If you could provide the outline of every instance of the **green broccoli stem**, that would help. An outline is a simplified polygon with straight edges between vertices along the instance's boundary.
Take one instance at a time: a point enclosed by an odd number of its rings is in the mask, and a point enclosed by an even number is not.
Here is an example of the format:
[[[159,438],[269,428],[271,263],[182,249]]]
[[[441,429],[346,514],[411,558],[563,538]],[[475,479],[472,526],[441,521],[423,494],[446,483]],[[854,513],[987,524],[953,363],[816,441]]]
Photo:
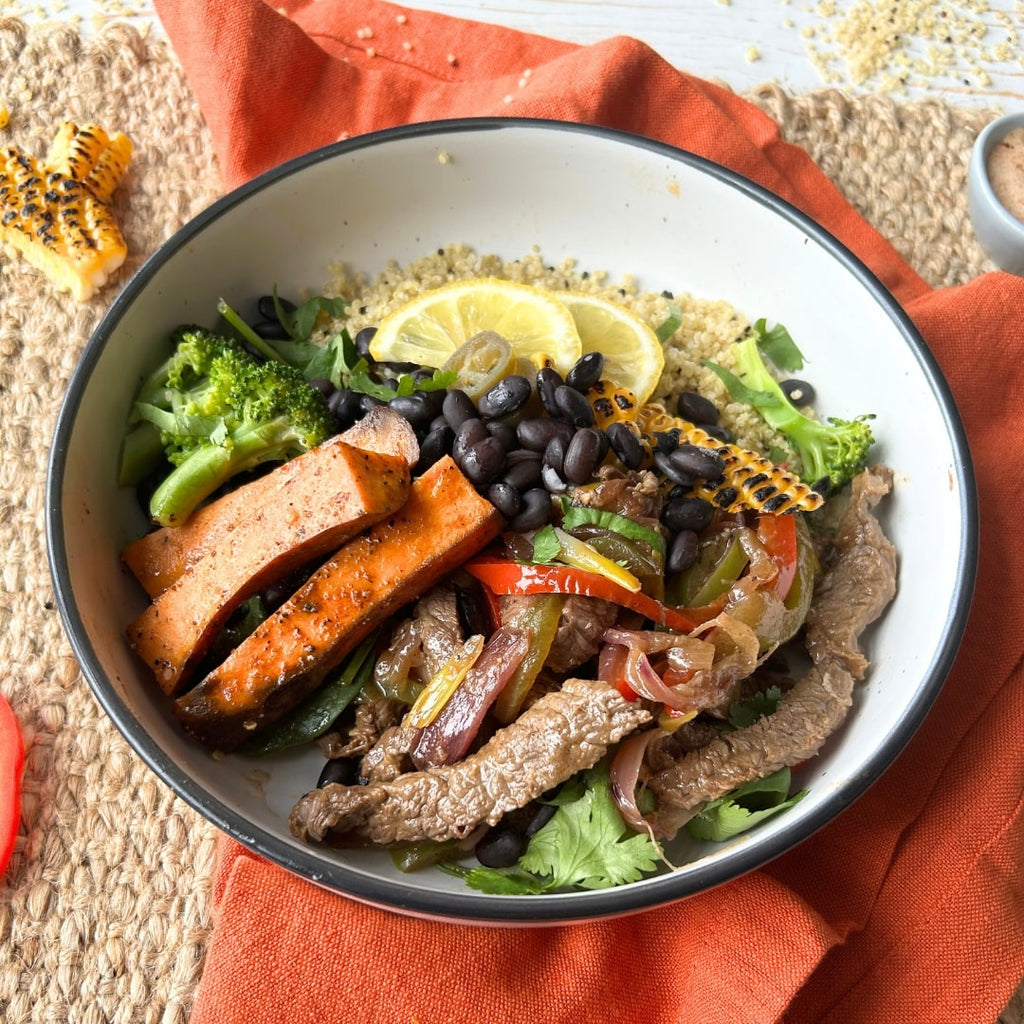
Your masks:
[[[274,346],[261,337],[225,300],[220,299],[218,303],[218,312],[243,339],[254,348],[265,358],[272,361],[287,362]]]
[[[157,487],[151,498],[150,513],[153,520],[163,526],[181,525],[198,505],[225,484],[230,478],[268,461],[283,461],[304,450],[282,420],[251,427],[241,428],[231,434],[224,444],[204,444],[186,457]]]

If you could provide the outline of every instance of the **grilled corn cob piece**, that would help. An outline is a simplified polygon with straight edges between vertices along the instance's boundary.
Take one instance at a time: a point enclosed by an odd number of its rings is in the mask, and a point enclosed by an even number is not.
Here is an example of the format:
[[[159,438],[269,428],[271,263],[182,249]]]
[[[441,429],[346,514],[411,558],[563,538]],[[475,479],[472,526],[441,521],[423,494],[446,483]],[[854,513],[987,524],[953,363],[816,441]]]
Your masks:
[[[587,395],[595,415],[595,425],[602,430],[613,422],[624,420],[628,421],[635,420],[639,406],[635,394],[629,389],[615,385],[606,379],[602,379],[588,389]]]
[[[724,511],[733,512],[747,509],[776,514],[798,510],[813,511],[823,504],[824,498],[795,475],[760,455],[714,437],[686,420],[671,415],[660,405],[653,403],[642,406],[635,422],[642,436],[653,448],[656,433],[678,431],[679,440],[715,451],[724,460],[725,468],[720,479],[700,481],[693,488],[694,496],[702,497]]]
[[[48,170],[76,180],[85,185],[101,203],[109,202],[126,169],[133,150],[132,142],[122,133],[109,134],[97,124],[78,125],[70,120],[60,125],[44,161]]]
[[[131,143],[117,141],[103,149],[84,138],[82,132],[62,126],[53,147],[60,169],[56,169],[11,145],[0,150],[0,236],[61,288],[68,290],[79,302],[89,299],[123,263],[127,254],[126,244],[107,204],[130,154]],[[74,169],[84,173],[85,181],[66,171]],[[89,140],[99,140],[98,133],[89,133]]]

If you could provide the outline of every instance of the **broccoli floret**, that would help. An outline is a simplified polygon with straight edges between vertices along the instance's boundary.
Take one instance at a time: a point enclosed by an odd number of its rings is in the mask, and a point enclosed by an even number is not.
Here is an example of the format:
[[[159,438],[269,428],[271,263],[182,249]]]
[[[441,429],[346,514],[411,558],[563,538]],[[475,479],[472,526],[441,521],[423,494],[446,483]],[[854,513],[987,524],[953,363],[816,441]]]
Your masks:
[[[737,371],[736,375],[713,363],[705,363],[723,379],[734,400],[745,402],[755,408],[769,425],[786,437],[799,459],[801,480],[827,490],[839,488],[864,468],[874,440],[869,421],[875,417],[870,414],[847,420],[831,417],[824,421],[809,418],[792,404],[766,363],[765,349],[770,349],[781,369],[785,371],[802,368],[802,357],[786,331],[778,326],[767,334],[762,319],[734,347]]]
[[[150,513],[157,524],[172,525],[184,521],[196,506],[232,477],[267,461],[285,461],[325,441],[333,431],[333,419],[323,393],[307,382],[300,370],[280,361],[264,362],[250,355],[238,342],[193,325],[175,331],[173,354],[142,384],[130,416],[135,426],[126,439],[122,462],[121,482],[139,479],[151,465],[154,434],[159,442],[159,452],[174,468],[160,481],[150,501]]]

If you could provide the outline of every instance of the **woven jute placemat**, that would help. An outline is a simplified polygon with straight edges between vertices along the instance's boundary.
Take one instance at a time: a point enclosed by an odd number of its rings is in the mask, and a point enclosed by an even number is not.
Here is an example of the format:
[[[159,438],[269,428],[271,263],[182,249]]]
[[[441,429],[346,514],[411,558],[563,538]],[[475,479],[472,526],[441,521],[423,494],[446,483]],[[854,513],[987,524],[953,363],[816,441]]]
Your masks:
[[[144,39],[132,26],[114,24],[86,40],[67,27],[28,27],[17,20],[0,20],[0,104],[10,111],[10,123],[0,136],[41,157],[61,119],[94,120],[130,135],[136,154],[117,198],[117,213],[131,251],[127,265],[102,295],[79,307],[7,250],[0,253],[0,684],[22,723],[27,745],[22,828],[11,864],[0,887],[0,1019],[9,1024],[31,1021],[183,1023],[188,1018],[210,930],[214,829],[169,791],[134,754],[95,702],[64,638],[48,572],[44,536],[45,469],[56,412],[80,352],[116,289],[155,247],[218,196],[221,188],[206,128],[176,60],[164,42]],[[831,90],[796,98],[768,85],[749,97],[779,123],[786,137],[808,150],[863,215],[935,286],[960,283],[989,268],[971,235],[964,199],[966,153],[988,115],[930,102],[903,105],[881,98],[853,99]],[[1003,1017],[1004,1024],[1021,1024],[1024,1006],[1018,993]]]

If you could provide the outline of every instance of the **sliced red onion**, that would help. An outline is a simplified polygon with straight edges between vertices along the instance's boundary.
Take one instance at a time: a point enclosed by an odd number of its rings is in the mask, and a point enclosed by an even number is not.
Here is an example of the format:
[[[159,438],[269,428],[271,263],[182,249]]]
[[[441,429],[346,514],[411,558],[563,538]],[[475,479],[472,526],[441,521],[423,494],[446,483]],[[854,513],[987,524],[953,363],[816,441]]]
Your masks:
[[[658,838],[666,838],[667,834],[663,833],[643,816],[636,801],[636,792],[645,755],[650,743],[663,733],[658,729],[647,729],[629,737],[620,744],[609,766],[610,788],[617,806],[626,824],[638,832],[648,832]]]
[[[420,769],[454,763],[464,757],[477,733],[489,708],[518,667],[529,649],[529,635],[502,627],[495,631],[464,679],[433,720],[423,729],[411,754],[414,764]]]

